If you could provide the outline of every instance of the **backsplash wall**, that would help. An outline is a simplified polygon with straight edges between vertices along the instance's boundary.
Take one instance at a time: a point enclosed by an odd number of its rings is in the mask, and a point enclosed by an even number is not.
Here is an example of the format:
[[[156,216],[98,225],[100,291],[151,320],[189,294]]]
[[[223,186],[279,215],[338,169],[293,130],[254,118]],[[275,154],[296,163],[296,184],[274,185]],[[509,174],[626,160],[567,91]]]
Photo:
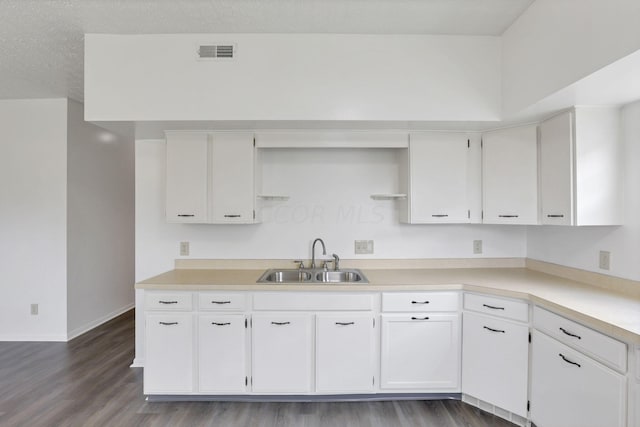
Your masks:
[[[397,202],[371,200],[370,194],[398,192],[399,173],[396,150],[387,149],[262,149],[263,194],[289,196],[289,201],[263,201],[263,223],[251,225],[168,224],[164,217],[164,182],[165,148],[163,140],[137,140],[136,145],[136,281],[172,269],[174,260],[179,257],[179,242],[190,241],[190,258],[251,259],[284,259],[311,258],[310,245],[317,236],[325,241],[328,254],[336,253],[342,258],[421,258],[526,257],[526,228],[522,226],[458,225],[408,225],[399,223]],[[374,240],[374,253],[370,255],[355,255],[353,242],[357,240]],[[473,255],[472,242],[479,239],[483,240],[483,255]]]

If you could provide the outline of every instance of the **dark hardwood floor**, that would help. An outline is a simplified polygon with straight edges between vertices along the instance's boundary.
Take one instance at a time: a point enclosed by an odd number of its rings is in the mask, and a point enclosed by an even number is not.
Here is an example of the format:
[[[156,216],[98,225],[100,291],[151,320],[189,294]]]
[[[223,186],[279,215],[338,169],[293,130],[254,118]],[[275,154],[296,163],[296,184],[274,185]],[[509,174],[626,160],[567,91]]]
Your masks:
[[[411,401],[316,403],[164,402],[146,402],[142,392],[142,369],[129,367],[134,355],[134,315],[131,311],[67,343],[0,342],[0,426],[50,427],[67,426],[262,426],[348,426],[387,427],[391,426],[458,427],[508,427],[512,424],[458,401]]]

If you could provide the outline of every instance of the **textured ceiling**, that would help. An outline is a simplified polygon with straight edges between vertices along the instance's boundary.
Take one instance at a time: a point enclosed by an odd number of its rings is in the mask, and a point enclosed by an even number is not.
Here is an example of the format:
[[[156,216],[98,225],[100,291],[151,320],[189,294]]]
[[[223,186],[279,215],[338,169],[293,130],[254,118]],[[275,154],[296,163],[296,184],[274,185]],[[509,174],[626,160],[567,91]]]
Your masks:
[[[68,97],[78,100],[83,100],[83,34],[88,33],[134,34],[149,33],[338,33],[500,35],[534,0],[0,0],[0,98]]]

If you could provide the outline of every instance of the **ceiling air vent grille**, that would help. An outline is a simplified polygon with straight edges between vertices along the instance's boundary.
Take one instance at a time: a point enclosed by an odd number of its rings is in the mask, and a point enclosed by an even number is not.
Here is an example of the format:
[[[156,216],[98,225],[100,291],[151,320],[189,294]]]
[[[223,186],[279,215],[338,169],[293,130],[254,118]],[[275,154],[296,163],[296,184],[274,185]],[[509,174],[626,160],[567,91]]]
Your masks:
[[[225,45],[200,45],[198,50],[198,54],[200,59],[217,59],[222,58],[229,59],[234,58],[235,52],[235,46],[230,44]]]

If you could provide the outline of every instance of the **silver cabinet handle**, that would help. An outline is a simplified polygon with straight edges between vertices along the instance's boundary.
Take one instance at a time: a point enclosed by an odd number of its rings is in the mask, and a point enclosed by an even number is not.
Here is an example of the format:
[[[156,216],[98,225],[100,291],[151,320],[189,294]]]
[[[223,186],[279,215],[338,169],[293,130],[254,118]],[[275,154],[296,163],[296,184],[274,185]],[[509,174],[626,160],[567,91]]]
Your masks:
[[[283,322],[278,322],[272,321],[271,324],[279,326],[288,325],[291,323],[289,321]]]
[[[164,322],[160,321],[159,323],[160,325],[169,326],[174,325],[178,325],[178,322]]]
[[[181,217],[193,217],[196,215],[192,214],[179,214],[176,216]]]
[[[438,217],[436,218],[443,217],[447,217],[450,215],[446,214],[433,214],[430,216],[434,217]]]
[[[176,304],[179,302],[177,301],[166,301],[160,300],[159,303],[162,304],[168,305],[171,304]]]
[[[220,323],[216,322],[212,322],[212,325],[219,326],[224,326],[231,325],[231,323],[230,322]]]
[[[210,302],[213,304],[220,304],[218,305],[225,304],[229,304],[232,302],[230,301],[216,301],[214,300]]]
[[[336,325],[344,326],[353,325],[356,323],[354,322],[335,322]]]
[[[547,214],[546,216],[549,218],[564,218],[564,215],[562,214]]]
[[[498,215],[498,217],[503,218],[517,218],[520,216],[518,215]]]
[[[239,218],[242,216],[239,214],[225,214],[224,217],[227,218]]]

